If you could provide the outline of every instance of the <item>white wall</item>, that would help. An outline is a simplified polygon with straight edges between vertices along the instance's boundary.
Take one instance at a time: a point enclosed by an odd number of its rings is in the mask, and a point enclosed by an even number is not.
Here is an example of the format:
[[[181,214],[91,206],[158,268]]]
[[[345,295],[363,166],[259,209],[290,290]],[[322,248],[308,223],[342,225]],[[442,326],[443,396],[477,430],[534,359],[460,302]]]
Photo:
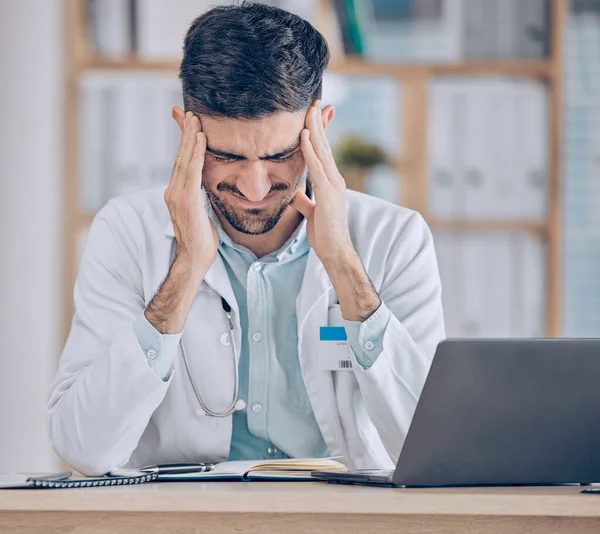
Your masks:
[[[61,217],[63,150],[63,35],[64,17],[62,0],[0,0],[0,393],[0,471],[45,471],[57,468],[57,461],[50,448],[45,425],[45,408],[49,386],[54,374],[60,348],[62,229]]]

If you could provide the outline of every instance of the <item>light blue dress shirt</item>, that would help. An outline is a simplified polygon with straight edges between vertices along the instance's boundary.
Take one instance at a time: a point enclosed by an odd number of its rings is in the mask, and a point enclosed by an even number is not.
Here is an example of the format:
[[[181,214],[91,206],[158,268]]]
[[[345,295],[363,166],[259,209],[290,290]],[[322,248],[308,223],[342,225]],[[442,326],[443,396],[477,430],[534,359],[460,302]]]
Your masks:
[[[307,239],[305,218],[282,248],[258,259],[252,251],[234,242],[224,230],[208,199],[206,199],[206,208],[218,231],[220,242],[218,251],[225,264],[240,312],[242,343],[239,364],[239,398],[246,402],[246,408],[233,414],[233,427],[229,460],[244,460],[295,457],[328,457],[328,451],[316,422],[303,380],[298,357],[298,338],[296,316],[296,300],[303,278],[310,247]],[[344,320],[348,340],[359,364],[367,369],[373,365],[382,349],[382,338],[392,313],[383,303],[364,323]],[[135,321],[134,327],[138,340],[152,370],[163,380],[168,380],[181,334],[162,335],[150,324],[143,313]]]

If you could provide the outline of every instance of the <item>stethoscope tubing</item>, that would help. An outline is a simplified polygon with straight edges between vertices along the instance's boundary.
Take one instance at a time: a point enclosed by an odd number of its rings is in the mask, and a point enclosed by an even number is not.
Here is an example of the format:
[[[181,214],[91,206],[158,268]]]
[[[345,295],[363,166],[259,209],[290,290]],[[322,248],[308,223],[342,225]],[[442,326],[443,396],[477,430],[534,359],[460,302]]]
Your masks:
[[[221,296],[222,306],[228,321],[229,328],[234,380],[234,387],[232,400],[230,404],[224,411],[218,412],[213,411],[208,408],[202,397],[195,381],[192,375],[189,362],[183,342],[183,335],[180,340],[179,345],[181,349],[182,359],[195,396],[201,408],[206,415],[221,418],[226,417],[238,410],[239,380],[239,374],[237,362],[237,354],[234,333],[233,323],[231,317],[231,308],[225,299]]]
[[[231,307],[224,297],[221,297],[221,304],[228,321],[229,329],[234,381],[234,387],[232,401],[225,411],[215,412],[209,409],[204,402],[196,383],[193,377],[182,337],[178,344],[181,350],[182,359],[195,396],[201,409],[209,416],[223,418],[230,415],[239,409],[244,409],[238,406],[239,384],[239,374],[237,360],[237,352],[236,348],[233,323],[231,317]],[[177,244],[175,240],[171,249],[171,265],[175,258]]]

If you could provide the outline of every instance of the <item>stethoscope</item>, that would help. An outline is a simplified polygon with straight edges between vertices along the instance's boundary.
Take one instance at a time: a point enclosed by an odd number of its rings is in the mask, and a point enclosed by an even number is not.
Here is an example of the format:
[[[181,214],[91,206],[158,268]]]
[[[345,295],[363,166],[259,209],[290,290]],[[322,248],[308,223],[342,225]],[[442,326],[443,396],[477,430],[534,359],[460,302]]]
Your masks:
[[[221,412],[215,412],[209,409],[204,402],[191,372],[182,336],[179,342],[179,346],[181,349],[182,359],[195,396],[199,404],[205,415],[222,418],[230,415],[236,411],[243,410],[246,406],[244,399],[238,399],[239,389],[239,375],[237,361],[237,354],[233,329],[234,327],[231,317],[231,308],[225,298],[221,297],[221,304],[227,318],[229,329],[229,335],[231,347],[234,378],[234,387],[232,400],[227,409]],[[177,245],[176,240],[173,240],[170,262],[172,264],[175,258],[176,249]]]
[[[221,297],[221,303],[229,324],[229,336],[232,349],[232,358],[234,378],[234,385],[233,396],[230,405],[223,411],[219,412],[215,412],[209,409],[204,402],[191,373],[189,363],[183,342],[183,338],[181,338],[179,344],[181,348],[182,357],[185,369],[190,381],[194,393],[201,408],[205,414],[214,417],[227,417],[236,411],[244,409],[246,404],[242,399],[238,399],[239,387],[239,375],[237,361],[237,354],[233,330],[234,328],[231,316],[231,307],[223,297]]]

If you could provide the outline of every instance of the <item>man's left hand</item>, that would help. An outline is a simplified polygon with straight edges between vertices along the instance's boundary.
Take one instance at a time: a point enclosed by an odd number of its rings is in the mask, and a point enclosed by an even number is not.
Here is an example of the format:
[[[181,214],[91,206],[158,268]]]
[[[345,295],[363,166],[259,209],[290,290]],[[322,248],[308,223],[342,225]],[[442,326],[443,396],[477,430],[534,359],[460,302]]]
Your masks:
[[[346,208],[346,187],[344,179],[338,170],[332,154],[332,150],[326,137],[319,99],[307,111],[304,128],[301,133],[301,147],[314,193],[315,203],[302,191],[296,195],[291,205],[307,218],[307,235],[309,243],[321,261],[325,265],[337,262],[356,253],[349,233]]]
[[[332,154],[332,150],[326,137],[319,100],[307,110],[305,127],[301,133],[301,148],[307,165],[314,193],[314,202],[303,192],[297,193],[291,205],[307,218],[307,236],[309,243],[323,264],[331,280],[339,300],[343,317],[348,320],[357,321],[364,321],[379,307],[381,301],[371,282],[353,245],[349,231],[346,207],[346,183],[338,170]]]

